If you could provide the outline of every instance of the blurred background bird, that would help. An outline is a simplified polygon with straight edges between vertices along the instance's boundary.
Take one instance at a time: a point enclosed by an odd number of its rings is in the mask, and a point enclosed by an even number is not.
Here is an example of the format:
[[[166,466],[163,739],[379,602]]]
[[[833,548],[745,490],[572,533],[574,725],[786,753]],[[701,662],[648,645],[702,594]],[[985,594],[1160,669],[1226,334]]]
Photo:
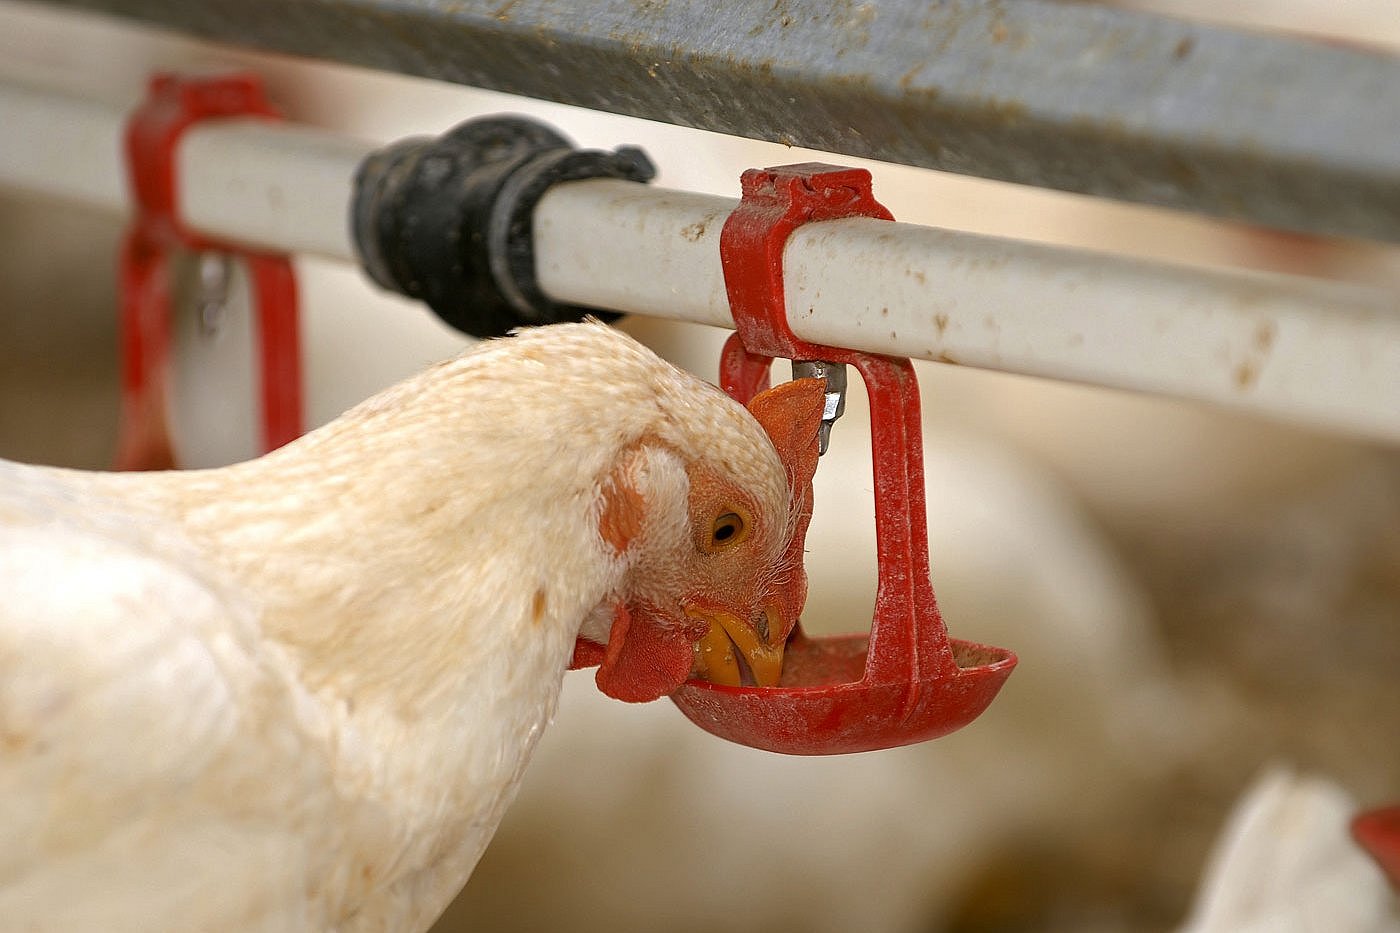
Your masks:
[[[1180,933],[1237,933],[1324,930],[1340,933],[1389,933],[1400,927],[1383,871],[1353,842],[1347,826],[1357,811],[1357,803],[1337,783],[1320,777],[1299,775],[1285,767],[1273,766],[1260,775],[1234,809],[1213,851],[1189,920]]]
[[[89,473],[0,462],[0,918],[16,930],[261,929],[424,930],[456,894],[491,837],[555,708],[561,681],[581,635],[599,656],[598,687],[621,700],[652,701],[676,689],[695,668],[737,670],[732,682],[777,683],[783,643],[806,596],[800,558],[824,387],[813,379],[781,385],[750,403],[761,423],[717,389],[663,362],[627,336],[597,323],[552,327],[489,343],[377,395],[333,422],[264,457],[225,468],[189,472]]]

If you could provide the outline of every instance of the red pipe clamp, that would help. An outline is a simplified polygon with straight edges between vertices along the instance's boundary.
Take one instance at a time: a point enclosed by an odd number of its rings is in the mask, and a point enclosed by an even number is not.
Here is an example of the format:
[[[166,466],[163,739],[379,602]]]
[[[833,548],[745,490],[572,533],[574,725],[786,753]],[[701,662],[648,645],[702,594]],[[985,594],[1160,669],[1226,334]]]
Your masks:
[[[259,80],[250,74],[194,79],[161,73],[152,79],[147,100],[133,113],[126,127],[125,146],[136,216],[124,237],[120,255],[122,398],[116,467],[123,470],[168,469],[175,466],[167,422],[171,304],[170,270],[173,256],[182,249],[227,253],[243,261],[251,280],[259,332],[262,438],[265,451],[282,445],[302,434],[302,388],[295,277],[289,258],[205,237],[187,228],[179,218],[175,152],[186,128],[210,118],[251,117],[278,119],[279,115],[266,100]]]
[[[773,357],[852,364],[865,380],[870,398],[879,579],[873,625],[868,634],[808,639],[798,626],[787,645],[782,682],[778,687],[734,687],[691,678],[671,698],[692,721],[716,735],[738,743],[789,754],[816,755],[866,751],[915,743],[947,734],[972,721],[989,705],[1017,663],[1011,651],[949,638],[935,600],[929,570],[918,386],[911,361],[806,343],[795,336],[787,323],[783,276],[783,249],[790,234],[803,223],[859,216],[893,220],[889,212],[874,199],[868,171],[808,163],[743,173],[743,200],[724,225],[720,247],[729,299],[737,330],[725,346],[721,366],[721,387],[743,404],[767,386]]]

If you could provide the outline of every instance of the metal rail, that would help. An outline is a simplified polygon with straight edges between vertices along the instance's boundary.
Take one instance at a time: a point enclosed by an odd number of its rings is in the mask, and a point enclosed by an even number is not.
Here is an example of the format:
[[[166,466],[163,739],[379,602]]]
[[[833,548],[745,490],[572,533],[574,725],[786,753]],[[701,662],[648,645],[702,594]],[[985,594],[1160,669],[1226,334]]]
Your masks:
[[[1203,271],[908,224],[852,219],[805,226],[788,241],[785,282],[793,330],[813,342],[1200,399],[1280,418],[1400,442],[1400,297],[1386,292],[1286,277]],[[560,185],[548,192],[534,214],[534,244],[540,285],[551,298],[573,304],[724,326],[731,323],[719,257],[718,235],[735,200],[596,179]],[[181,215],[194,228],[223,239],[356,261],[347,218],[356,169],[373,145],[302,127],[226,120],[191,129],[178,151]],[[8,144],[0,147],[0,184],[120,209],[129,202],[120,162],[123,113],[115,108],[52,92],[0,83],[0,119]]]
[[[1400,241],[1400,58],[1297,38],[1246,33],[1114,9],[1048,0],[888,0],[860,3],[805,0],[641,0],[109,0],[47,0],[144,20],[219,41],[411,74],[689,126],[839,153],[1200,212],[1302,231]]]

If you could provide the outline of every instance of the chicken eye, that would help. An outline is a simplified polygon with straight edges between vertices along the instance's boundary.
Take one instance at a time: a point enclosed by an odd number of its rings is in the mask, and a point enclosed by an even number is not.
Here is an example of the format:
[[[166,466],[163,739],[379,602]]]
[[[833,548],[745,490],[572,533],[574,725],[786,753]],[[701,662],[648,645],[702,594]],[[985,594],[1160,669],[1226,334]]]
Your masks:
[[[726,512],[715,519],[712,528],[712,545],[716,547],[725,547],[738,542],[742,537],[746,527],[743,518],[735,512]]]

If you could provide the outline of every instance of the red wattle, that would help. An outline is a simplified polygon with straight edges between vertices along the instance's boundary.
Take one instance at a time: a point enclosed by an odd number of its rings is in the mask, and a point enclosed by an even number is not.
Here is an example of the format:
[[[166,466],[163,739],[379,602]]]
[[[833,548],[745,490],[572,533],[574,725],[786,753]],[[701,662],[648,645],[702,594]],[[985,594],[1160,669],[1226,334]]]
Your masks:
[[[618,606],[615,611],[607,645],[595,679],[599,688],[606,695],[625,702],[649,702],[668,695],[686,681],[692,668],[694,635],[688,626],[676,625],[647,611]]]

